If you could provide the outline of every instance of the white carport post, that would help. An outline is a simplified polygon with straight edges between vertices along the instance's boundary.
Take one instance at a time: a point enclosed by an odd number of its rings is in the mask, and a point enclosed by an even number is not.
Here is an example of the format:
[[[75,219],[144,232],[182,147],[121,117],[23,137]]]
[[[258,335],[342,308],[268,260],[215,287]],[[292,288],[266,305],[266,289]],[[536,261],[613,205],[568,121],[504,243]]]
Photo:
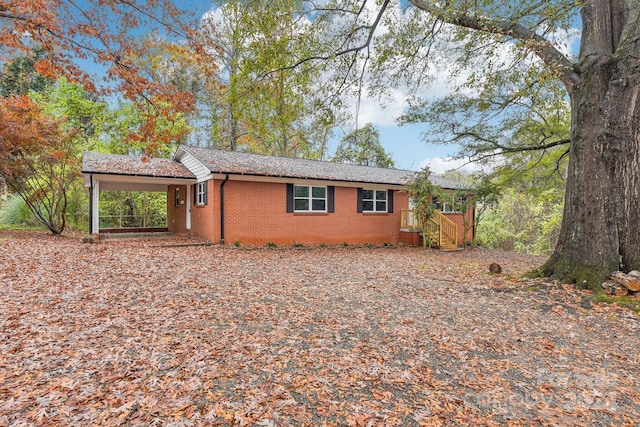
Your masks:
[[[90,235],[99,235],[99,191],[100,193],[99,184],[99,180],[96,179],[93,174],[90,177]]]
[[[192,198],[191,193],[191,186],[188,182],[186,185],[186,229],[189,230],[191,229],[191,202]]]

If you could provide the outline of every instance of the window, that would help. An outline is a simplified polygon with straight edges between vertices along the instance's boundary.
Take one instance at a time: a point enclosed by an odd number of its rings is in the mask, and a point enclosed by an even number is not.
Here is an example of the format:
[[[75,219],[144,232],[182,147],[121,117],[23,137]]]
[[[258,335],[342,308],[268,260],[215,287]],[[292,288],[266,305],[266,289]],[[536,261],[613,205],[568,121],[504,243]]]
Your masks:
[[[362,189],[362,208],[363,212],[387,212],[387,190],[374,190]]]
[[[394,213],[394,190],[377,190],[358,188],[357,191],[357,212],[360,213],[365,212],[388,213]]]
[[[208,181],[207,181],[196,184],[195,200],[197,205],[206,205],[208,200],[207,187]]]
[[[334,204],[335,196],[335,186],[329,186],[325,187],[315,186],[295,185],[290,183],[286,185],[286,212],[290,213],[299,212],[333,213],[335,208]]]
[[[180,203],[180,190],[181,189],[177,188],[175,190],[175,207],[179,207]]]
[[[294,212],[327,212],[327,187],[304,186],[294,185]]]
[[[467,203],[467,196],[463,194],[444,194],[441,198],[433,197],[432,202],[435,208],[443,212],[452,213],[460,213],[466,211]]]

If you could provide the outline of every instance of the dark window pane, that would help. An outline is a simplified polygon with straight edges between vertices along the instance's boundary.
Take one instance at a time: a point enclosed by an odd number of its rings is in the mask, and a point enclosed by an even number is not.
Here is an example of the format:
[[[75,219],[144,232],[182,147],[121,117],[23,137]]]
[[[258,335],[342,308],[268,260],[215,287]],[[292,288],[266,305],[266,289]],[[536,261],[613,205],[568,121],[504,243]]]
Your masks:
[[[326,207],[325,200],[321,200],[315,199],[313,200],[312,201],[312,210],[317,211],[325,211],[326,209]]]
[[[296,199],[295,202],[295,210],[306,211],[304,210],[309,210],[309,201],[306,199]]]
[[[365,199],[372,200],[374,195],[374,194],[373,190],[363,190],[362,195],[364,200]]]
[[[366,211],[373,211],[373,206],[374,208],[373,201],[363,201],[363,210]]]
[[[386,200],[387,192],[384,190],[376,190],[376,200]]]
[[[309,187],[307,186],[295,186],[295,192],[294,190],[295,197],[308,197],[309,195]]]
[[[386,201],[377,201],[376,204],[376,211],[382,212],[386,212]]]
[[[326,188],[324,187],[312,187],[312,197],[315,198],[326,198]]]

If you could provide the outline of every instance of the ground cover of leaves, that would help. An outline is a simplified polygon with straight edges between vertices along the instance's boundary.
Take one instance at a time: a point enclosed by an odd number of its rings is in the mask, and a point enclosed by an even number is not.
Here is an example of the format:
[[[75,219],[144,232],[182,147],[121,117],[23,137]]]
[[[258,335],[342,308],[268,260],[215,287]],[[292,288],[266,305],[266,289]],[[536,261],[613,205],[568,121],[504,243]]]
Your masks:
[[[480,249],[448,253],[409,247],[247,248],[174,245],[192,242],[185,239],[146,239],[105,241],[95,244],[81,244],[80,239],[29,232],[0,232],[0,426],[97,425],[200,425],[277,426],[601,425],[634,426],[640,418],[640,323],[637,314],[615,305],[599,304],[590,308],[581,302],[586,293],[569,285],[517,279],[521,273],[542,263],[543,258]],[[503,266],[503,274],[491,276],[486,268],[494,260]]]

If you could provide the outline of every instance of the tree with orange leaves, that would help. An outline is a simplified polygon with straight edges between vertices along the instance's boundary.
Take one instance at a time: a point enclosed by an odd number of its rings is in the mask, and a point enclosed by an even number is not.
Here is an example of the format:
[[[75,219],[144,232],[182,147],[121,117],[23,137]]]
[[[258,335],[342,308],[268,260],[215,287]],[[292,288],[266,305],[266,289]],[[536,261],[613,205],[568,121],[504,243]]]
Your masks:
[[[67,205],[67,185],[78,173],[77,156],[73,147],[73,132],[63,130],[59,122],[44,114],[43,109],[25,96],[14,96],[0,100],[0,174],[5,180],[8,186],[23,199],[37,220],[47,227],[53,234],[59,234],[66,228],[65,216]]]
[[[65,76],[70,81],[80,83],[89,90],[106,93],[119,93],[123,98],[136,102],[146,122],[127,137],[132,141],[142,142],[147,146],[147,154],[153,154],[162,146],[173,142],[175,134],[168,132],[160,132],[157,123],[162,120],[172,120],[178,115],[192,111],[194,103],[190,93],[168,82],[156,82],[141,72],[136,60],[144,53],[144,43],[139,35],[155,30],[187,49],[192,49],[191,59],[197,62],[202,51],[197,45],[194,31],[198,26],[195,20],[187,21],[194,15],[176,7],[176,2],[169,0],[159,0],[151,2],[135,0],[85,0],[81,2],[70,0],[0,0],[0,42],[4,47],[0,61],[5,62],[14,56],[37,47],[46,52],[35,64],[37,71],[44,76],[53,77]],[[84,69],[90,59],[99,67],[104,68],[104,84],[95,81],[88,70]],[[215,67],[208,67],[210,72],[215,72]]]

